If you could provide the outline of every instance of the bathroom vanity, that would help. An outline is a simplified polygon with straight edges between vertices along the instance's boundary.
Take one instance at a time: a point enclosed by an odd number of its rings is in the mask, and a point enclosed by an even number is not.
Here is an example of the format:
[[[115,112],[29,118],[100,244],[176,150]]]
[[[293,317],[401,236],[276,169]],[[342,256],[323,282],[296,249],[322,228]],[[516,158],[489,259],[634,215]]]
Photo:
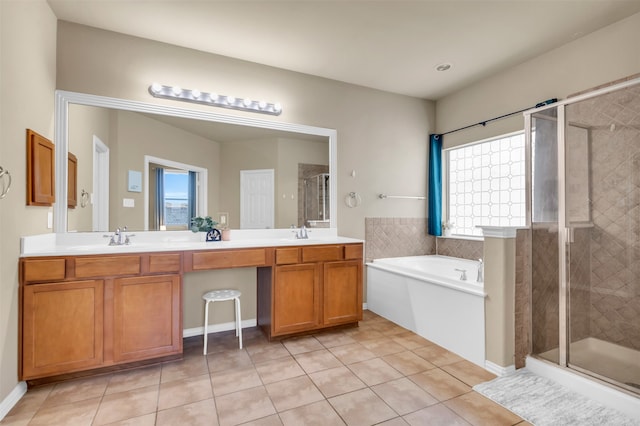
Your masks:
[[[37,250],[24,250],[20,260],[19,319],[19,380],[30,380],[174,356],[179,357],[182,352],[182,277],[187,272],[232,268],[255,267],[257,271],[257,323],[270,339],[355,323],[362,319],[362,285],[363,241],[340,237],[329,237],[316,240],[268,239],[205,243],[193,241],[150,242],[115,248],[102,245],[55,243],[43,250],[41,241]],[[53,234],[45,239],[56,240]]]

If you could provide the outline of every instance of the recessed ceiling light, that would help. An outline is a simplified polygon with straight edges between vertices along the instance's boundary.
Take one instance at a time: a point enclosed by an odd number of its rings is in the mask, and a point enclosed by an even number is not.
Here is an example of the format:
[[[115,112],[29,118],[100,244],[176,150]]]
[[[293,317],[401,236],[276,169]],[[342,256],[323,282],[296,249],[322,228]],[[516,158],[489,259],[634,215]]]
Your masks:
[[[452,66],[451,64],[447,63],[442,63],[444,64],[440,64],[435,67],[436,71],[445,71],[449,70]]]

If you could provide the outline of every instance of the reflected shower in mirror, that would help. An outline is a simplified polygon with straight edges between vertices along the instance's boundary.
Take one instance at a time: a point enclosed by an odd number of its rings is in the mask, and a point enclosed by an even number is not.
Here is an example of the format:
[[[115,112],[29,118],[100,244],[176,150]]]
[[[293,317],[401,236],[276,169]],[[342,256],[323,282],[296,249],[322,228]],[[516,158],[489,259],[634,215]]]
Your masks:
[[[293,225],[336,227],[331,212],[336,206],[331,189],[335,190],[335,179],[326,179],[327,188],[312,197],[316,205],[323,196],[322,206],[312,205],[303,195],[304,180],[323,173],[329,176],[334,171],[336,135],[335,130],[173,108],[60,91],[57,95],[56,116],[56,137],[68,136],[65,151],[72,150],[78,158],[78,188],[88,188],[93,201],[105,190],[108,194],[102,205],[91,202],[83,209],[63,209],[57,204],[54,211],[56,232],[75,231],[104,231],[126,226],[131,230],[180,230],[188,228],[184,221],[187,216],[211,216],[218,221],[218,212],[228,212],[228,227],[235,229],[241,228],[241,172],[274,169],[274,227],[287,228]],[[67,170],[56,162],[56,184],[61,194],[67,191],[61,180]],[[132,173],[142,175],[142,191],[133,190],[128,181]],[[163,171],[164,195],[160,200],[157,182],[159,165]],[[167,185],[186,180],[192,184],[175,191]],[[102,209],[102,223],[97,225],[97,209]]]

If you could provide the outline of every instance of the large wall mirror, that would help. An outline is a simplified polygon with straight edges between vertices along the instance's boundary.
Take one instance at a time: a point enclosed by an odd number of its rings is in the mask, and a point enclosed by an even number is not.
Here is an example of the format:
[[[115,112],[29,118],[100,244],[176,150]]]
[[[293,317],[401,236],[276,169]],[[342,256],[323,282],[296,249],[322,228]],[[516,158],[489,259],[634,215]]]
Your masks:
[[[127,226],[129,230],[184,230],[191,217],[209,215],[218,220],[223,216],[231,229],[287,228],[291,226],[326,227],[336,228],[336,130],[268,120],[253,117],[231,116],[217,113],[62,91],[56,91],[56,192],[67,194],[67,158],[69,151],[78,158],[77,175],[78,199],[86,201],[68,209],[66,203],[57,202],[54,207],[54,232],[111,231],[117,227]],[[272,205],[270,217],[268,208],[260,210],[265,205]]]

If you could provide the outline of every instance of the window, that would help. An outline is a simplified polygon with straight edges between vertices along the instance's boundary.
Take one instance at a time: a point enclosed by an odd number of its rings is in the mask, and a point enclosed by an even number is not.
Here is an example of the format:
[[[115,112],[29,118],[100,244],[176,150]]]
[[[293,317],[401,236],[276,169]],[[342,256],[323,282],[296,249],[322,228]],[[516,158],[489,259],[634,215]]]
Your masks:
[[[189,204],[195,201],[189,199],[189,172],[181,170],[170,170],[164,169],[164,214],[166,226],[170,228],[177,228],[190,229],[190,221]]]
[[[525,195],[525,140],[523,131],[500,137],[446,150],[446,158],[447,174],[445,178],[447,185],[447,216],[452,234],[475,236],[482,236],[482,231],[476,226],[524,226],[526,210]]]

